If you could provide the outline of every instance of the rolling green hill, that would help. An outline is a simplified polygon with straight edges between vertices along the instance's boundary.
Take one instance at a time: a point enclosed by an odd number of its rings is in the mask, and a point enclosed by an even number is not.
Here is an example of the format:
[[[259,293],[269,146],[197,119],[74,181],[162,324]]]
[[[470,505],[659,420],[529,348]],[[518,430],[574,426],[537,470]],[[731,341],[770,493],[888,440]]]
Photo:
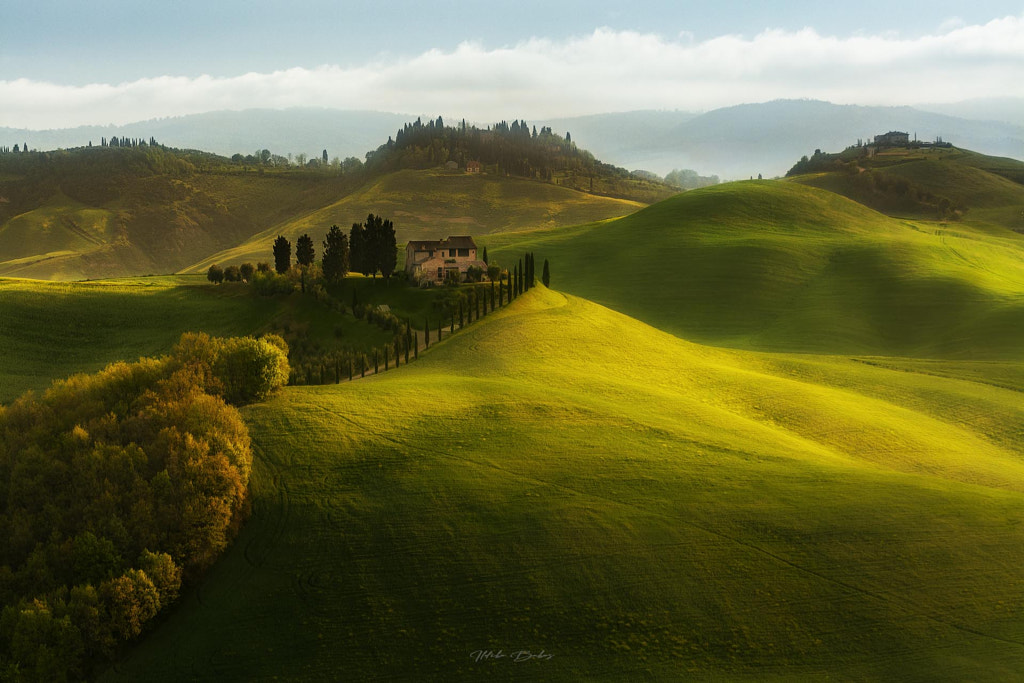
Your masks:
[[[566,226],[628,214],[643,206],[639,203],[593,195],[546,183],[491,175],[470,175],[460,171],[414,170],[407,169],[388,174],[370,182],[356,191],[323,208],[275,225],[237,246],[212,255],[187,268],[185,272],[205,272],[209,265],[264,261],[272,262],[272,244],[277,235],[283,234],[293,242],[304,232],[311,235],[319,253],[323,237],[331,225],[337,224],[347,232],[352,223],[364,220],[369,212],[386,216],[394,221],[399,242],[415,239],[439,239],[451,234],[479,235],[538,227]]]
[[[491,236],[485,241],[494,260],[503,262],[527,250],[552,263],[552,286],[582,296],[694,341],[763,350],[894,355],[972,359],[1024,358],[1021,333],[1024,328],[1024,236],[1001,228],[892,219],[838,195],[792,182],[757,181],[728,184],[684,193],[623,218],[576,227]]]
[[[1005,228],[1024,233],[1024,162],[1013,159],[992,157],[961,149],[928,148],[918,149],[893,148],[882,150],[872,158],[859,157],[853,149],[841,155],[817,155],[808,165],[836,166],[836,170],[795,176],[794,181],[836,192],[892,216],[930,219],[954,217],[973,226],[990,229]]]
[[[569,145],[559,159],[570,168],[547,169],[549,183],[500,172],[470,177],[464,171],[438,172],[444,161],[384,146],[374,154],[375,163],[364,168],[357,160],[342,174],[340,166],[294,167],[281,157],[262,163],[253,157],[230,160],[201,152],[168,149],[155,144],[132,147],[91,147],[40,153],[0,153],[0,276],[68,280],[173,273],[201,263],[269,260],[269,244],[276,235],[325,234],[333,222],[346,227],[373,212],[393,218],[403,239],[449,232],[477,234],[550,225],[566,225],[627,214],[641,205],[633,201],[609,198],[573,189],[589,187],[597,192],[617,196],[662,197],[671,191],[667,186],[629,177],[627,172],[601,164],[585,152]],[[590,171],[576,169],[571,160],[590,163]]]
[[[1019,577],[1024,513],[1024,408],[1020,365],[872,360],[753,353],[696,346],[591,303],[540,288],[445,342],[399,372],[336,387],[290,388],[276,400],[247,409],[256,453],[252,482],[253,518],[205,583],[103,680],[336,680],[340,674],[355,680],[806,680],[811,679],[1006,680],[1024,668],[1024,585]],[[508,655],[522,650],[553,656],[513,664]],[[475,660],[478,650],[502,651],[506,658]]]
[[[207,156],[151,148],[89,148],[41,154],[0,155],[0,246],[0,276],[66,280],[173,272],[212,252],[239,243],[261,229],[333,202],[353,184],[342,178],[303,174],[261,174],[204,167]]]

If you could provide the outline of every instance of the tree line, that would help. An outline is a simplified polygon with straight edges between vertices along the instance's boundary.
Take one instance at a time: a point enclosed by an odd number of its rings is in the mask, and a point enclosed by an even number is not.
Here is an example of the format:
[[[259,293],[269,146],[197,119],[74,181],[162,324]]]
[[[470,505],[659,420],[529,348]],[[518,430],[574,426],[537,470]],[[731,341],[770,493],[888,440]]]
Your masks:
[[[116,363],[97,373],[55,382],[41,397],[28,393],[0,411],[0,532],[5,541],[0,548],[0,679],[49,682],[87,679],[112,656],[120,643],[138,636],[158,612],[174,601],[183,583],[194,581],[217,557],[242,522],[252,458],[248,432],[235,406],[263,399],[288,379],[287,347],[279,337],[216,339],[203,334],[184,334],[168,357]]]
[[[388,370],[417,359],[420,346],[427,348],[489,314],[509,304],[516,298],[533,287],[536,278],[534,253],[526,253],[504,273],[497,265],[490,266],[489,271],[494,274],[489,283],[480,283],[454,290],[435,317],[426,316],[415,325],[410,318],[403,320],[389,312],[360,304],[354,289],[351,309],[355,317],[377,325],[394,333],[391,342],[364,350],[349,349],[307,354],[301,361],[297,360],[293,363],[292,384],[324,384],[337,383],[363,377],[371,371],[375,373]],[[550,282],[550,265],[544,259],[541,280],[547,287]]]

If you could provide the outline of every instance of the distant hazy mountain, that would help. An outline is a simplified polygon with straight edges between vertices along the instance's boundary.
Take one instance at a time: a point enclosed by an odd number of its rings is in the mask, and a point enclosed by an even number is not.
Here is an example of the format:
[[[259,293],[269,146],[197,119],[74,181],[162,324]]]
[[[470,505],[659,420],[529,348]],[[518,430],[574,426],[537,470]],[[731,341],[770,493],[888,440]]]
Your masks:
[[[0,128],[0,144],[7,146],[27,144],[31,148],[44,150],[85,146],[89,141],[98,146],[102,137],[156,138],[161,144],[184,149],[198,149],[228,156],[236,153],[247,154],[263,149],[282,155],[303,153],[318,156],[326,149],[330,158],[354,156],[362,159],[366,152],[381,145],[407,121],[414,120],[415,116],[382,112],[298,108],[281,110],[266,110],[222,111],[179,117],[149,120],[120,126],[89,126],[66,129],[39,131]]]
[[[909,107],[871,107],[833,104],[811,100],[782,100],[764,103],[738,105],[699,114],[676,111],[639,111],[547,120],[526,120],[532,126],[549,126],[562,136],[568,131],[579,147],[590,151],[600,160],[632,170],[641,169],[664,175],[674,169],[692,169],[703,175],[718,174],[723,180],[758,176],[771,177],[784,174],[801,156],[819,149],[837,152],[859,140],[892,130],[906,131],[922,140],[932,140],[939,136],[955,145],[991,155],[1024,159],[1024,125],[1005,122],[958,117]],[[317,156],[326,148],[330,157],[360,157],[383,143],[415,115],[378,112],[313,109],[223,111],[112,127],[90,127],[45,131],[26,131],[0,128],[0,145],[28,144],[39,149],[79,146],[113,136],[152,137],[170,146],[208,150],[228,156],[266,148],[277,154],[300,153]],[[1016,100],[1009,98],[987,108],[980,102],[938,106],[991,119],[995,115],[1012,117]]]
[[[550,126],[554,132],[564,136],[567,131],[579,147],[588,150],[600,160],[634,170],[645,168],[632,162],[638,150],[650,148],[672,130],[699,115],[691,112],[642,110],[633,112],[599,114],[569,118],[527,121],[538,126]],[[662,176],[673,168],[658,171]]]
[[[968,119],[1005,122],[1019,126],[1024,125],[1024,98],[1004,97],[1006,98],[987,98],[975,99],[954,103],[932,104],[919,104],[913,106],[917,109]]]
[[[990,155],[1024,159],[1024,126],[988,121],[969,120],[908,107],[868,107],[832,104],[813,100],[782,100],[726,107],[698,115],[677,112],[633,112],[559,120],[556,125],[572,132],[573,140],[604,161],[631,169],[643,169],[664,175],[675,168],[692,168],[705,175],[714,173],[725,179],[783,175],[802,155],[818,150],[839,151],[861,139],[868,139],[891,130],[903,130],[925,141],[941,137],[953,144]],[[668,126],[674,116],[678,119],[675,125]]]

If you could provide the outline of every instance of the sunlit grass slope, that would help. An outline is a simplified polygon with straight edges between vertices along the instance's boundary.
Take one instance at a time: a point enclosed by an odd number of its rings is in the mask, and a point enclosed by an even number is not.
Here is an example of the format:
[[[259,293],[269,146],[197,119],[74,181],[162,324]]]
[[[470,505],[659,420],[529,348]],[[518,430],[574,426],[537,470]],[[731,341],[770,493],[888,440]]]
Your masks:
[[[994,232],[964,225],[901,221],[889,218],[834,193],[786,182],[757,181],[728,184],[684,193],[620,219],[569,228],[490,236],[486,241],[494,260],[505,263],[529,250],[550,261],[554,286],[606,305],[691,340],[746,348],[843,353],[868,353],[988,359],[1024,357],[1024,237],[1005,230]]]
[[[857,171],[871,170],[882,176],[909,181],[911,189],[910,194],[894,190],[884,193],[869,191],[858,174],[845,171],[812,174],[795,177],[793,181],[829,190],[877,208],[887,214],[898,216],[926,215],[914,210],[914,205],[920,206],[915,196],[922,192],[950,200],[960,211],[963,223],[991,230],[1008,229],[1024,233],[1024,162],[1013,159],[988,156],[962,149],[894,149],[886,150],[871,158],[856,160]]]
[[[415,239],[438,239],[455,234],[479,235],[518,229],[572,225],[631,213],[642,206],[635,202],[592,195],[550,184],[521,179],[434,170],[402,170],[373,180],[359,190],[323,208],[277,224],[250,239],[241,245],[210,256],[189,268],[189,272],[203,272],[213,263],[225,264],[245,262],[272,261],[272,244],[277,235],[283,234],[293,242],[304,233],[312,235],[317,248],[331,225],[337,224],[347,232],[353,223],[364,221],[369,213],[383,215],[394,221],[399,242]]]
[[[154,148],[101,148],[97,147],[21,156],[5,155],[0,168],[0,276],[69,280],[173,272],[209,254],[237,244],[265,228],[325,206],[352,189],[356,181],[322,174],[246,173],[240,168],[211,164],[207,155]]]
[[[27,389],[42,390],[53,380],[78,372],[96,371],[110,362],[166,353],[184,331],[204,331],[216,335],[252,334],[280,313],[280,303],[274,299],[249,296],[241,287],[213,287],[193,277],[161,277],[74,283],[54,283],[0,278],[0,402],[10,401]]]
[[[1006,680],[1024,671],[1024,534],[1024,417],[1019,366],[845,359],[729,351],[694,345],[594,304],[539,288],[393,373],[336,387],[294,389],[247,412],[257,453],[252,482],[253,517],[210,578],[105,680],[718,680]],[[480,649],[551,654],[551,659],[515,663],[508,659],[474,661]]]

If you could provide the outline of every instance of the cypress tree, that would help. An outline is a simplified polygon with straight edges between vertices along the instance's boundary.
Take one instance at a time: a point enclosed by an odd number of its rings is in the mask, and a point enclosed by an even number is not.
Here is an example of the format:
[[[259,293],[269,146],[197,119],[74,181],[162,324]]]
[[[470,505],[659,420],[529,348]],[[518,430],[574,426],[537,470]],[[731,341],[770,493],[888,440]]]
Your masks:
[[[503,282],[499,281],[498,286],[498,303],[499,307],[503,306],[504,291],[503,290]],[[493,291],[493,282],[492,284],[492,293]]]
[[[410,338],[410,329],[407,325],[404,346],[405,361],[407,365],[409,362],[409,357],[411,341]]]
[[[389,370],[390,349],[390,345],[385,344],[383,351],[384,363],[384,367],[385,371]]]
[[[437,339],[439,343],[442,339],[442,326],[443,318],[439,317],[438,324],[438,332]]]
[[[474,304],[476,319],[479,320],[480,316],[480,301],[481,297],[479,295],[479,290],[475,288],[474,293]]]
[[[495,290],[494,283],[492,280],[490,287],[490,302],[492,313],[495,308]]]
[[[348,361],[348,367],[349,381],[351,382],[353,379],[353,362],[351,356],[349,356]]]
[[[425,318],[424,324],[425,344],[425,348],[429,348],[430,339],[429,341],[430,334],[430,330],[429,321],[430,320]]]
[[[374,348],[374,373],[376,374],[379,370],[379,353],[377,348]]]
[[[542,281],[545,287],[548,287],[550,283],[550,276],[548,260],[545,258],[543,265],[542,277]]]
[[[291,263],[291,244],[283,235],[279,235],[276,239],[273,245],[273,251],[275,262],[275,268],[278,274],[283,274],[289,270]]]
[[[521,294],[525,291],[524,288],[524,277],[523,260],[521,259],[519,260],[518,271],[519,276],[518,285],[518,289],[517,294]]]
[[[459,327],[461,330],[464,326],[464,319],[463,304],[460,298],[459,305]]]

